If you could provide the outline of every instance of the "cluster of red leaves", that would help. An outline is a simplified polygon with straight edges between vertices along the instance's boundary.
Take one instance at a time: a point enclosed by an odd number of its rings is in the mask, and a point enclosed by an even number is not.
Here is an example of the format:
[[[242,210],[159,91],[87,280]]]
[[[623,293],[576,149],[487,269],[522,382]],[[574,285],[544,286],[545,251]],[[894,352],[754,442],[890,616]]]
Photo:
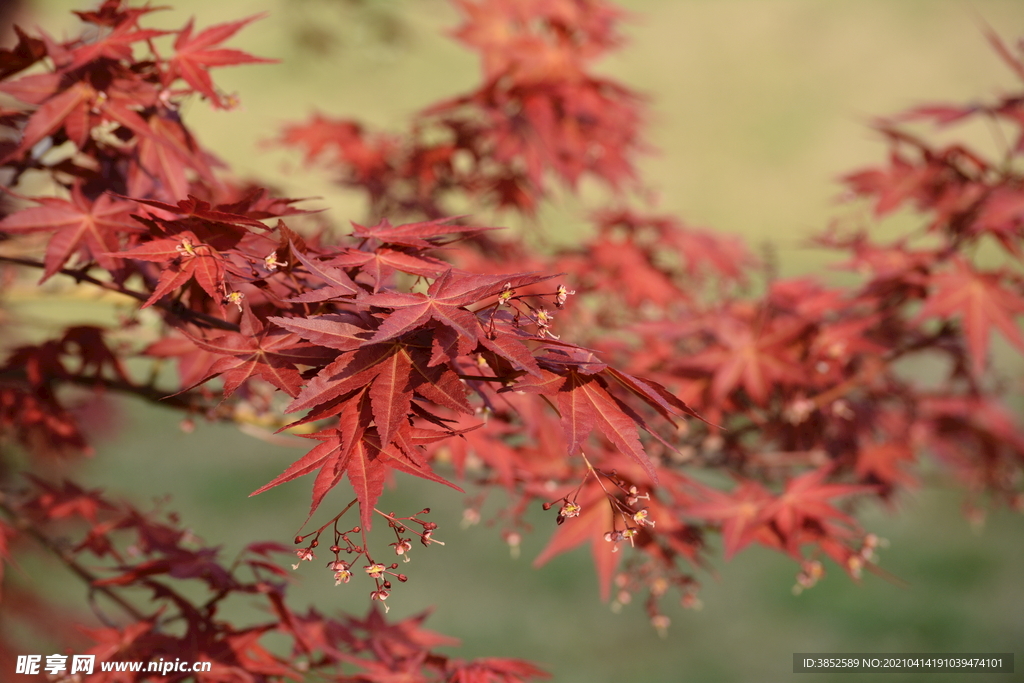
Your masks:
[[[63,43],[19,33],[18,47],[0,53],[0,89],[29,106],[4,111],[0,121],[13,131],[0,163],[14,181],[40,174],[66,189],[66,197],[41,197],[0,221],[0,232],[31,248],[30,232],[52,233],[40,261],[0,254],[0,263],[17,263],[128,295],[159,315],[162,335],[138,351],[151,358],[176,358],[180,385],[166,390],[128,376],[117,359],[126,353],[95,328],[71,329],[61,340],[17,349],[0,370],[0,425],[33,450],[72,450],[86,445],[55,393],[61,384],[89,385],[151,398],[176,391],[164,404],[215,419],[230,419],[246,406],[308,436],[311,449],[258,492],[314,472],[310,518],[338,485],[354,490],[352,502],[317,530],[297,538],[299,560],[313,560],[323,534],[333,535],[331,568],[337,583],[349,583],[357,560],[373,582],[372,599],[387,600],[397,566],[377,562],[365,536],[378,514],[394,533],[393,553],[407,558],[414,537],[431,546],[434,523],[375,510],[387,478],[398,471],[460,489],[434,470],[449,463],[459,479],[510,497],[501,521],[510,544],[529,528],[522,515],[533,502],[557,508],[558,529],[536,563],[589,542],[603,593],[625,603],[639,590],[656,627],[668,624],[658,602],[675,586],[685,607],[693,607],[711,536],[720,534],[726,558],[755,542],[789,555],[800,564],[799,587],[815,583],[828,556],[854,577],[872,569],[876,538],[859,527],[850,500],[887,499],[914,482],[913,465],[927,455],[946,461],[975,498],[986,493],[1019,507],[1024,438],[1002,404],[988,349],[993,325],[1016,346],[1024,346],[1016,321],[1024,306],[1019,260],[1024,216],[1019,142],[997,163],[962,147],[934,148],[890,121],[881,127],[894,146],[889,165],[849,176],[850,189],[873,200],[879,216],[910,201],[927,218],[922,238],[879,245],[865,233],[824,235],[819,241],[847,253],[866,281],[841,290],[810,279],[770,280],[763,295],[745,293],[755,262],[737,241],[626,207],[598,212],[590,239],[547,255],[443,216],[456,200],[529,213],[545,197],[550,175],[571,185],[588,173],[616,186],[633,175],[629,161],[638,148],[636,99],[622,87],[590,76],[585,67],[616,42],[617,12],[599,0],[458,2],[467,20],[455,36],[484,55],[484,86],[424,111],[404,136],[365,135],[361,124],[318,118],[283,133],[312,159],[330,151],[345,184],[363,189],[375,224],[353,226],[349,240],[329,241],[324,230],[299,230],[303,211],[258,189],[245,192],[213,172],[214,162],[177,117],[183,98],[195,94],[226,107],[205,68],[260,60],[216,46],[251,20],[174,32],[173,57],[162,57],[154,43],[167,33],[138,26],[146,12],[108,0],[98,12],[79,14],[98,35]],[[529,665],[491,660],[462,666],[428,652],[434,643],[412,622],[386,627],[375,612],[332,640],[318,615],[307,632],[271,590],[242,582],[202,551],[183,551],[180,536],[136,563],[119,558],[120,574],[92,581],[95,588],[150,584],[156,575],[199,577],[213,593],[266,593],[279,622],[265,630],[202,625],[251,675],[284,677],[287,664],[254,648],[267,629],[286,629],[303,655],[315,650],[333,665],[367,642],[374,658],[355,679],[517,680],[539,674]],[[1024,130],[1021,95],[984,107],[923,109],[912,114],[944,123],[981,115]],[[118,641],[168,637],[148,615],[108,636]],[[906,367],[919,358],[943,362],[941,376],[924,386]],[[988,268],[973,256],[989,235],[1009,265]],[[1018,75],[1024,71],[1021,58],[993,37],[994,45]],[[154,594],[195,620],[169,587]],[[245,560],[254,571],[277,575],[270,562]],[[134,529],[156,525],[133,512]],[[52,70],[13,77],[40,63]],[[358,506],[355,526],[341,519]],[[384,215],[413,220],[394,226]]]
[[[108,617],[106,625],[82,629],[75,639],[78,653],[97,657],[90,683],[182,680],[179,674],[153,675],[101,670],[104,662],[176,660],[211,663],[210,672],[197,675],[200,681],[239,681],[302,680],[307,673],[335,676],[334,680],[370,683],[400,680],[415,682],[515,683],[547,676],[544,672],[520,660],[486,658],[467,662],[433,651],[435,647],[455,645],[459,642],[422,628],[426,613],[389,624],[374,604],[365,617],[330,618],[311,608],[303,614],[291,610],[285,601],[288,573],[275,558],[292,551],[281,544],[262,542],[246,545],[229,564],[220,559],[219,549],[202,545],[192,533],[180,527],[177,515],[156,510],[144,512],[68,482],[58,485],[30,477],[30,488],[0,500],[0,505],[17,529],[30,529],[33,539],[58,552],[66,565],[91,585],[96,610]],[[222,618],[238,602],[255,600],[268,617],[258,623],[241,626]],[[0,643],[0,665],[13,672],[18,653]],[[28,587],[16,584],[4,600],[17,602]],[[150,597],[143,608],[135,604],[140,588]],[[12,532],[15,547],[23,545],[21,532]],[[125,625],[116,625],[113,614],[129,618]],[[286,657],[280,654],[282,636],[286,645]]]
[[[316,114],[307,122],[286,127],[279,142],[303,150],[307,161],[320,160],[330,169],[341,168],[346,185],[366,191],[372,216],[421,214],[431,219],[449,215],[456,197],[477,206],[494,206],[531,214],[547,193],[551,175],[573,188],[583,176],[591,176],[616,188],[635,178],[632,158],[640,151],[638,97],[619,83],[590,74],[589,63],[620,42],[615,26],[621,12],[602,0],[457,0],[465,21],[453,34],[460,42],[481,54],[484,82],[475,91],[440,102],[417,114],[402,135],[369,132],[361,123]]]

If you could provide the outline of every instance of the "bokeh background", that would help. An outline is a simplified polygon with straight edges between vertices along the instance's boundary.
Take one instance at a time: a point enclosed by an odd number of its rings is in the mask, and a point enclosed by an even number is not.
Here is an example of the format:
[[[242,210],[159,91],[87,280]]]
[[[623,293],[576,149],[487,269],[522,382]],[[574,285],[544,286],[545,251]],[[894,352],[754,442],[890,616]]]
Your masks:
[[[461,529],[463,497],[442,487],[424,486],[402,475],[382,507],[410,513],[430,504],[446,547],[414,550],[409,581],[390,600],[394,617],[437,606],[428,626],[463,640],[457,656],[517,656],[541,662],[560,681],[846,681],[849,677],[790,673],[793,652],[1017,652],[1017,675],[987,675],[986,680],[1024,680],[1024,518],[1007,511],[962,515],[963,494],[935,472],[924,472],[925,487],[901,496],[891,508],[864,509],[864,525],[890,541],[881,566],[909,584],[903,588],[869,575],[857,586],[833,566],[824,582],[797,597],[790,593],[798,567],[776,554],[752,548],[705,576],[702,611],[669,610],[672,626],[665,640],[650,628],[638,604],[614,614],[600,601],[587,550],[560,557],[538,571],[529,566],[553,529],[553,515],[533,511],[536,532],[524,540],[520,559],[512,559],[496,528],[481,525]],[[1009,40],[1024,35],[1024,2],[989,0],[628,0],[627,47],[602,62],[599,69],[651,97],[648,140],[655,151],[640,164],[660,209],[693,224],[745,236],[755,248],[771,244],[782,275],[825,273],[831,256],[802,246],[807,237],[852,209],[837,206],[838,176],[882,159],[886,150],[867,125],[872,118],[928,102],[979,99],[1016,85],[982,36],[986,22]],[[359,197],[333,187],[324,173],[303,166],[299,157],[268,145],[285,122],[302,119],[313,111],[358,118],[380,128],[397,128],[415,110],[471,87],[479,75],[475,58],[444,35],[459,19],[445,0],[180,0],[150,19],[157,28],[178,28],[193,14],[199,27],[262,12],[270,15],[242,32],[229,44],[281,63],[221,69],[216,82],[241,98],[241,110],[218,113],[197,100],[184,113],[194,132],[239,174],[258,179],[293,197],[316,196],[337,223],[365,218]],[[179,429],[180,415],[127,401],[80,478],[147,507],[166,496],[196,533],[230,554],[257,538],[288,542],[308,509],[308,482],[295,482],[250,499],[247,494],[277,474],[302,452],[256,439],[229,426],[200,424],[191,435]],[[14,310],[46,325],[117,320],[106,300],[37,297],[23,290],[8,298]],[[335,588],[328,571],[312,562],[297,572],[293,604],[360,613],[367,607],[367,594],[352,584]],[[585,187],[582,198],[558,196],[531,227],[559,240],[574,240],[587,229],[579,211],[604,201],[601,188]],[[21,0],[18,22],[59,36],[77,31],[77,19],[68,12],[91,4],[69,0]],[[80,607],[82,586],[29,565],[20,580],[52,581],[52,595]],[[879,675],[873,681],[967,680],[957,674]],[[900,214],[877,229],[895,234],[914,226],[913,216]],[[963,133],[978,146],[992,145],[991,132],[978,128]]]

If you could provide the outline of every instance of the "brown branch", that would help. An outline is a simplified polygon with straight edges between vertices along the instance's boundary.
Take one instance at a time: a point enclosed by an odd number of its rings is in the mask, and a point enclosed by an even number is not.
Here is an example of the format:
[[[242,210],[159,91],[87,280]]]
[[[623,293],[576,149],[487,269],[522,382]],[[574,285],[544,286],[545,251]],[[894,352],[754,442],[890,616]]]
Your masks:
[[[100,388],[134,396],[164,406],[194,412],[209,413],[209,407],[197,392],[169,394],[150,385],[137,385],[124,380],[107,378],[100,376],[86,376],[68,375],[59,377],[50,377],[51,382],[62,382],[86,388]],[[9,367],[0,370],[0,384],[24,384],[28,390],[32,387],[24,368]]]
[[[197,325],[206,327],[238,332],[240,327],[235,324],[207,314],[189,309],[176,302],[166,303],[161,300],[152,304],[174,316],[188,319]],[[102,281],[90,275],[83,269],[71,269],[63,268],[56,272],[74,278],[76,282],[86,282],[104,289],[125,295],[144,303],[150,298],[148,294],[128,289],[115,283]],[[45,268],[45,264],[37,260],[0,255],[0,262],[4,262],[41,269]]]

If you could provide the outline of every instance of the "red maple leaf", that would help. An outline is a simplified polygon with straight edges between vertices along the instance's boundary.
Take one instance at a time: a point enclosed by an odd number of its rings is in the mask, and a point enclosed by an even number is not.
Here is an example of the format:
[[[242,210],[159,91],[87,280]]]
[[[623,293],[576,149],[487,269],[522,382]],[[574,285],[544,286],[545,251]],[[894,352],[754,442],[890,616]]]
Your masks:
[[[915,481],[913,477],[898,466],[903,462],[911,462],[915,459],[912,449],[905,443],[892,442],[867,444],[863,446],[858,450],[856,457],[855,472],[861,477],[870,481],[869,477],[885,486],[894,486],[898,484],[908,485]]]
[[[807,375],[797,362],[793,346],[795,341],[805,330],[804,324],[791,321],[784,321],[758,329],[752,322],[731,316],[724,315],[710,322],[717,344],[680,362],[681,367],[698,369],[712,373],[711,391],[713,400],[719,404],[737,388],[743,388],[754,402],[763,406],[767,401],[772,387],[787,383],[802,383]]]
[[[377,428],[370,426],[372,410],[369,389],[363,388],[348,399],[340,412],[338,427],[322,431],[310,436],[322,442],[290,466],[281,475],[249,495],[255,495],[303,475],[319,470],[313,488],[310,516],[314,513],[326,494],[347,475],[360,506],[360,523],[363,528],[370,529],[375,504],[382,492],[386,477],[391,470],[401,471],[421,478],[445,484],[462,492],[462,489],[433,473],[415,443],[415,438],[408,423],[401,424],[401,434],[392,443],[382,444]]]
[[[873,486],[825,483],[832,472],[832,466],[825,466],[789,480],[782,494],[766,505],[762,512],[762,520],[770,522],[779,533],[791,552],[797,552],[795,544],[799,539],[800,532],[806,523],[826,528],[832,519],[852,527],[857,526],[853,519],[833,506],[829,501],[834,498],[863,493],[875,492],[877,488]]]
[[[361,297],[355,302],[361,305],[393,309],[392,313],[385,318],[370,342],[379,342],[395,338],[425,325],[431,319],[454,331],[458,336],[458,354],[467,354],[476,347],[482,328],[477,316],[464,307],[498,294],[507,287],[517,288],[551,279],[557,275],[543,275],[532,273],[520,273],[504,275],[477,275],[448,269],[432,283],[426,294],[412,293],[384,292]]]
[[[616,545],[606,539],[606,534],[615,529],[615,518],[610,504],[607,500],[603,490],[597,483],[588,483],[572,501],[581,508],[577,517],[567,519],[557,529],[547,545],[534,561],[535,568],[541,566],[554,557],[589,541],[599,583],[602,600],[607,600],[610,594],[612,578],[620,556],[616,551]]]
[[[224,382],[223,395],[229,397],[240,385],[251,377],[260,377],[293,397],[298,395],[302,379],[295,364],[315,365],[329,358],[328,352],[318,346],[300,341],[298,335],[264,327],[247,306],[243,310],[240,331],[228,333],[212,339],[202,339],[189,336],[195,346],[220,356],[210,367],[205,376],[195,384],[200,384],[218,375],[222,376]]]
[[[658,473],[639,440],[637,424],[630,411],[617,399],[611,395],[597,378],[571,370],[555,395],[568,445],[569,455],[580,451],[589,434],[596,428],[622,453],[627,455],[640,465],[654,484],[658,482]]]
[[[167,86],[176,78],[181,77],[193,88],[211,100],[216,107],[223,108],[227,107],[223,98],[214,88],[208,69],[214,67],[236,65],[251,63],[275,63],[277,60],[256,57],[238,50],[219,48],[213,50],[213,46],[226,40],[250,23],[264,17],[264,13],[236,21],[219,24],[208,28],[193,36],[193,20],[190,20],[180,32],[174,43],[175,55],[168,62],[168,71],[165,78]]]
[[[1004,284],[1005,276],[999,273],[987,273],[978,271],[961,259],[953,259],[953,271],[931,275],[930,282],[933,288],[918,315],[918,320],[933,316],[945,318],[960,317],[966,334],[974,374],[979,376],[983,371],[986,363],[990,332],[993,326],[997,327],[1005,337],[1020,349],[1024,349],[1024,338],[1013,319],[1024,311],[1024,298]]]
[[[449,235],[460,235],[466,237],[497,229],[490,227],[475,227],[451,225],[460,216],[454,216],[428,221],[405,224],[394,226],[386,218],[376,225],[368,227],[353,223],[352,237],[377,240],[382,244],[389,244],[417,249],[425,249],[439,246],[442,242],[439,238]]]
[[[223,293],[224,267],[223,258],[218,251],[208,244],[204,244],[190,231],[184,231],[171,238],[156,239],[148,241],[127,251],[114,253],[109,255],[121,258],[149,261],[165,265],[152,294],[142,307],[148,307],[193,278],[213,300],[219,302]]]
[[[721,524],[725,558],[729,559],[753,541],[759,540],[774,548],[778,546],[777,537],[768,530],[763,521],[763,511],[772,500],[771,494],[759,483],[747,480],[743,482],[730,493],[726,493],[710,488],[703,488],[703,495],[710,500],[689,506],[686,510],[686,515]]]
[[[35,199],[41,206],[28,208],[5,217],[0,223],[0,230],[11,233],[54,232],[47,246],[43,281],[61,269],[77,253],[87,262],[94,260],[107,270],[117,270],[117,263],[109,254],[119,248],[119,234],[142,231],[142,227],[130,218],[133,204],[104,194],[91,203],[75,185],[72,189],[70,200],[44,197]]]

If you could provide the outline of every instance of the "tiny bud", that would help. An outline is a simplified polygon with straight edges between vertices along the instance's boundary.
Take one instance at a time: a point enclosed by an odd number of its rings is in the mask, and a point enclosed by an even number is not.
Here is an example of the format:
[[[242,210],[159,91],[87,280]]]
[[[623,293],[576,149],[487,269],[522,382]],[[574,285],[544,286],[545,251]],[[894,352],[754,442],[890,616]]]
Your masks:
[[[318,547],[318,540],[314,539],[311,543],[309,547],[314,548]]]
[[[301,536],[296,536],[294,539],[294,543],[297,544],[299,544],[303,542],[303,537]]]
[[[336,554],[340,553],[341,549],[341,547],[337,545],[333,545],[329,548],[331,552]]]
[[[399,565],[396,563],[392,563],[389,568],[393,570],[398,568]]]
[[[430,509],[429,507],[426,507],[417,514],[422,515],[429,514],[431,510]]]
[[[399,574],[396,578],[401,582],[405,583],[408,579],[408,577],[407,576],[403,574]]]

